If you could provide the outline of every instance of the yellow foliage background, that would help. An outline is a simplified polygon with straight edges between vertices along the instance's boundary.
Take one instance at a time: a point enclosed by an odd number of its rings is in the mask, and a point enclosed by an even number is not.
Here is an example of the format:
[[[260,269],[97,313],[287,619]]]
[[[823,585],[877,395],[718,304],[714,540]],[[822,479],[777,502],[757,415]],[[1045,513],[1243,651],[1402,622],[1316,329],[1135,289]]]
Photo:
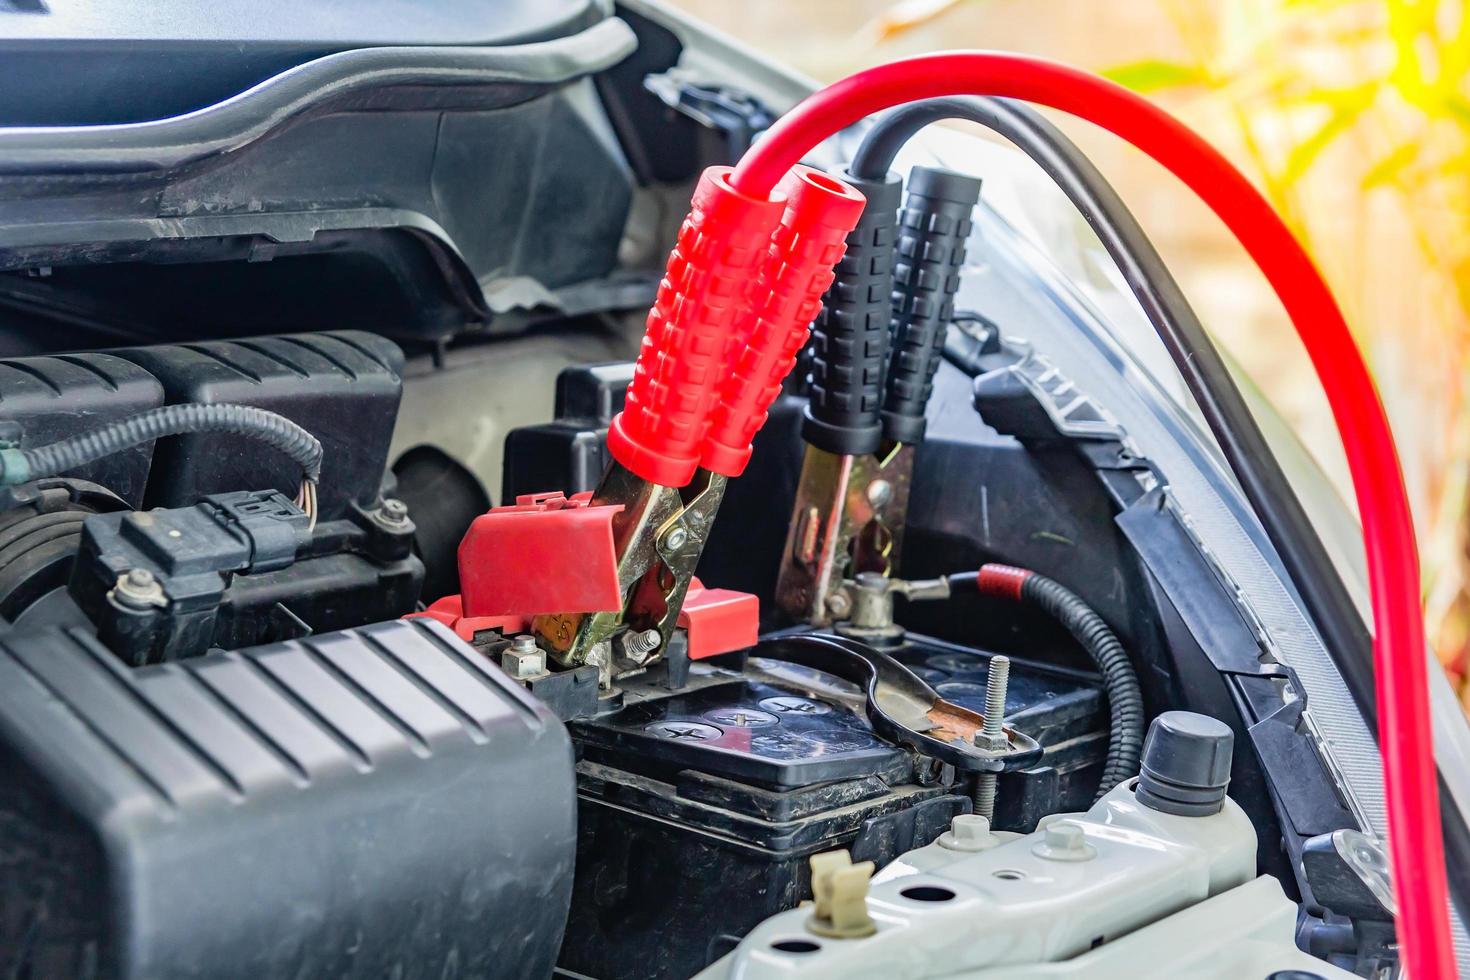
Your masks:
[[[1327,276],[1370,360],[1398,439],[1418,524],[1431,638],[1466,704],[1470,609],[1467,524],[1470,520],[1470,408],[1465,400],[1470,357],[1470,0],[1128,0],[905,0],[674,0],[695,16],[822,82],[892,58],[943,48],[998,48],[1044,55],[1098,71],[1155,98],[1219,146],[1263,189],[1308,247]],[[1276,405],[1350,501],[1346,470],[1330,416],[1300,346],[1260,276],[1215,218],[1143,156],[1077,121],[1054,116],[1112,179],[1155,241],[1211,331]]]

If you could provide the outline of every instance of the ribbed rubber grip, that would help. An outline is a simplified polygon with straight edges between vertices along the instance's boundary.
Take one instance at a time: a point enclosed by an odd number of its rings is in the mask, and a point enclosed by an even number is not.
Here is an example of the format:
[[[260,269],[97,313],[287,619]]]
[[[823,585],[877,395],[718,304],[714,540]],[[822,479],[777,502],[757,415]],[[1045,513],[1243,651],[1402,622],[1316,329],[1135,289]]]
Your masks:
[[[856,227],[847,237],[847,248],[812,328],[814,355],[812,363],[810,400],[805,412],[802,435],[811,446],[839,455],[859,455],[876,451],[881,443],[883,384],[889,351],[897,213],[902,197],[902,179],[892,172],[881,180],[855,178],[843,171],[837,175],[863,194],[868,202]]]
[[[766,201],[740,193],[729,184],[730,167],[711,167],[701,176],[649,316],[624,411],[612,420],[607,443],[613,457],[631,472],[653,483],[675,487],[688,484],[697,467],[711,412],[735,345],[749,332],[749,293],[786,203],[779,191]]]
[[[753,441],[808,335],[808,328],[821,307],[821,298],[833,281],[833,269],[845,253],[845,240],[859,220],[865,204],[864,195],[836,178],[804,166],[796,166],[778,188],[788,199],[781,222],[775,231],[751,297],[756,312],[741,348],[735,352],[729,375],[723,380],[701,456],[701,466],[731,478],[742,473],[751,455]]]
[[[978,202],[981,184],[978,179],[937,169],[916,166],[910,174],[906,199],[900,216],[893,300],[893,335],[882,418],[886,437],[906,444],[921,441],[925,430],[925,413],[947,326],[953,315],[953,297],[958,288],[974,207]]]

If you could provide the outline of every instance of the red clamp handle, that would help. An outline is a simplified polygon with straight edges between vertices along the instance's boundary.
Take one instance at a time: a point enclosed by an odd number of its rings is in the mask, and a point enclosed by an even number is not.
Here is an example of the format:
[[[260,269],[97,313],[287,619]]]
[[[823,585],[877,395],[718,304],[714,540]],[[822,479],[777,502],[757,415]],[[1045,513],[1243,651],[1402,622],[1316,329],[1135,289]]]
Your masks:
[[[727,377],[723,377],[701,454],[701,466],[731,478],[740,475],[750,459],[753,441],[809,333],[810,326],[821,308],[821,299],[833,282],[835,265],[843,258],[847,238],[861,217],[866,201],[860,192],[836,178],[805,166],[795,166],[778,188],[789,200],[775,233],[751,296],[756,308]]]
[[[624,410],[612,421],[607,444],[613,457],[631,472],[653,483],[674,487],[687,485],[696,471],[710,416],[734,348],[748,332],[746,321],[751,315],[750,291],[786,203],[779,191],[766,200],[738,192],[729,183],[731,167],[710,167],[702,175],[651,310]]]

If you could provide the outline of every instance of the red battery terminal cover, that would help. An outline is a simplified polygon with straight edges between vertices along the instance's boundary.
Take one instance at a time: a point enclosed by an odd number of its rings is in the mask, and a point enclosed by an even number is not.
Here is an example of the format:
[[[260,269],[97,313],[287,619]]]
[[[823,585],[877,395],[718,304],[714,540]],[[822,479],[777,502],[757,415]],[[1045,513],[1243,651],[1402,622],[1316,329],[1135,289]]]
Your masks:
[[[726,589],[706,588],[698,578],[693,577],[677,620],[677,626],[687,630],[688,656],[692,661],[754,646],[758,639],[759,627],[759,599],[755,595]]]
[[[611,520],[624,505],[591,505],[592,492],[579,493],[569,498],[558,492],[519,496],[515,505],[496,507],[474,520],[459,547],[458,560],[461,583],[461,617],[525,617],[574,610],[590,612],[619,611],[622,606]]]
[[[401,618],[423,618],[435,620],[450,628],[464,641],[472,643],[478,633],[494,629],[507,637],[526,632],[531,621],[525,616],[501,616],[467,617],[463,614],[462,600],[460,594],[451,594],[435,601],[423,610],[406,614]]]

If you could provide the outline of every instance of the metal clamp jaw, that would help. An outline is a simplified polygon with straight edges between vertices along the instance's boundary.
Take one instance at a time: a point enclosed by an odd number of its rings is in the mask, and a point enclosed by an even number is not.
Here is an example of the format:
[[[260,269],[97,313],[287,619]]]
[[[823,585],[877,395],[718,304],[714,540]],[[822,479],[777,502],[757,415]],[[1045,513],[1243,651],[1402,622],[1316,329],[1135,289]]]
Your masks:
[[[914,447],[898,444],[885,454],[835,455],[813,446],[807,448],[777,585],[776,603],[790,618],[822,627],[847,616],[840,593],[846,578],[875,572],[885,576],[894,569],[899,555],[913,469]]]
[[[667,487],[642,479],[616,462],[610,466],[593,497],[593,505],[622,504],[612,523],[622,607],[616,611],[555,613],[535,616],[531,628],[543,648],[563,667],[598,666],[600,689],[610,691],[614,678],[642,671],[663,657],[676,628],[680,612],[724,494],[727,478],[702,469],[684,489]]]
[[[898,563],[916,446],[926,432],[925,413],[957,292],[973,210],[980,195],[980,181],[942,170],[917,166],[911,173],[902,207],[903,184],[895,174],[861,178],[842,173],[868,196],[868,207],[848,241],[848,250],[815,324],[810,398],[802,430],[808,446],[798,487],[797,500],[777,587],[777,604],[791,619],[822,627],[842,617],[840,581],[870,572],[892,574]]]

